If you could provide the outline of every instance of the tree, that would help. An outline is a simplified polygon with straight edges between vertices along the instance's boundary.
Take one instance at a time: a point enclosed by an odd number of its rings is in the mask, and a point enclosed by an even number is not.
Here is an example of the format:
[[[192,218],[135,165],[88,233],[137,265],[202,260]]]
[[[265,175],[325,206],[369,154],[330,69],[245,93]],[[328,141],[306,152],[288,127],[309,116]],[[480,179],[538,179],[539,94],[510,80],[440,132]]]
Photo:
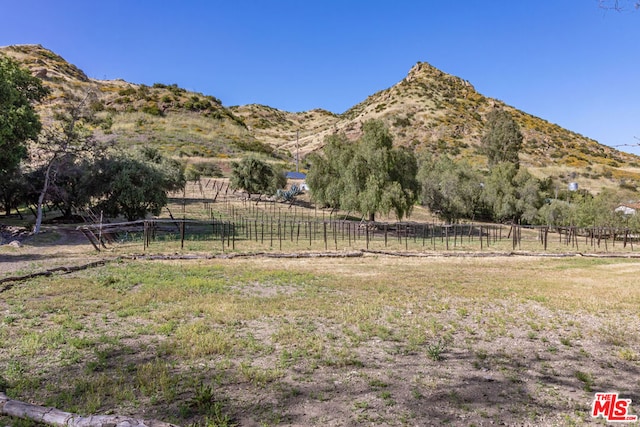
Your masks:
[[[494,221],[510,221],[517,222],[521,220],[531,224],[538,215],[538,210],[542,205],[539,182],[525,169],[517,169],[513,163],[503,162],[492,168],[484,186],[484,194],[485,202],[491,211]]]
[[[573,205],[563,200],[555,199],[543,205],[539,210],[537,222],[544,225],[561,226],[568,226],[572,225],[575,214],[575,209]]]
[[[97,206],[108,215],[114,217],[122,214],[127,220],[131,221],[145,217],[149,211],[154,215],[159,215],[161,210],[168,202],[168,192],[183,188],[185,182],[183,169],[179,163],[163,157],[155,150],[146,150],[138,156],[119,155],[105,158],[98,162],[94,170],[94,174],[99,182],[98,187],[102,189],[101,196],[102,202]]]
[[[87,103],[96,95],[88,92],[83,99],[72,98],[54,113],[54,121],[41,133],[35,153],[35,163],[43,166],[44,178],[37,202],[37,214],[34,229],[34,234],[39,234],[41,225],[43,213],[42,208],[51,183],[51,179],[57,172],[62,160],[83,155],[96,155],[101,147],[95,140],[91,131],[86,124],[91,114]]]
[[[348,143],[345,136],[333,136],[328,139],[323,155],[310,156],[311,167],[307,179],[314,201],[336,208],[356,211],[374,221],[376,213],[388,214],[392,209],[399,219],[409,215],[417,198],[419,187],[416,177],[417,169],[417,162],[412,152],[402,148],[393,149],[392,138],[388,130],[381,121],[371,120],[363,123],[363,136],[354,144]]]
[[[74,212],[89,206],[94,198],[99,197],[101,189],[96,186],[96,178],[95,171],[97,163],[97,159],[82,158],[69,154],[59,159],[55,172],[50,178],[46,198],[61,209],[64,218],[70,218]],[[30,179],[35,188],[43,189],[47,165],[43,165],[31,174]]]
[[[39,79],[33,77],[27,69],[23,69],[14,61],[0,54],[0,179],[4,180],[7,176],[15,173],[20,163],[27,155],[27,141],[35,139],[41,130],[41,124],[38,115],[34,109],[32,103],[41,101],[48,92]]]
[[[307,175],[306,182],[311,190],[313,200],[317,203],[323,206],[335,209],[340,208],[344,190],[342,183],[342,176],[354,155],[354,145],[349,142],[344,134],[334,134],[325,138],[325,145],[322,151],[311,154],[307,159],[312,166]]]
[[[9,216],[12,208],[17,208],[21,202],[25,201],[29,186],[26,177],[20,167],[18,167],[13,169],[13,171],[6,174],[0,180],[0,204],[4,208],[6,216]]]
[[[576,195],[572,198],[572,202],[575,206],[575,216],[573,219],[573,225],[581,227],[606,226],[616,226],[620,222],[620,218],[614,210],[619,201],[619,195],[612,191],[608,190],[604,190],[594,196],[588,193]]]
[[[488,163],[490,167],[503,162],[509,162],[519,168],[519,161],[518,154],[521,149],[523,138],[518,125],[507,112],[501,109],[496,109],[488,114],[484,133],[481,139],[481,152],[488,157]]]
[[[185,167],[182,163],[174,159],[169,158],[163,155],[157,148],[151,147],[143,147],[138,156],[143,162],[151,164],[154,167],[161,172],[163,180],[161,183],[161,187],[167,191],[173,191],[182,190],[186,184]]]
[[[232,188],[241,189],[247,192],[250,198],[252,194],[274,194],[279,188],[283,188],[286,184],[286,179],[283,173],[267,163],[252,155],[244,158],[239,162],[232,162],[232,168],[230,182]]]
[[[431,212],[447,222],[455,222],[463,218],[474,218],[480,209],[482,204],[481,191],[482,180],[480,174],[476,171],[466,162],[457,162],[446,156],[436,159],[426,159],[421,162],[418,177],[422,186],[421,203],[429,208]]]

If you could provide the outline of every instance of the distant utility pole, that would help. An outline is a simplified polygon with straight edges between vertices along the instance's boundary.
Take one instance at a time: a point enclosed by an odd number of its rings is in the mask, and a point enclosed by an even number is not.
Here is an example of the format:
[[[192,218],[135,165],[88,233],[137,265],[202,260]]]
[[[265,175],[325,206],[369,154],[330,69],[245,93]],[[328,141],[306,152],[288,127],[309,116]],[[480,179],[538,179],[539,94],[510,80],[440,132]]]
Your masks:
[[[296,134],[296,172],[299,172],[299,132],[297,129]]]

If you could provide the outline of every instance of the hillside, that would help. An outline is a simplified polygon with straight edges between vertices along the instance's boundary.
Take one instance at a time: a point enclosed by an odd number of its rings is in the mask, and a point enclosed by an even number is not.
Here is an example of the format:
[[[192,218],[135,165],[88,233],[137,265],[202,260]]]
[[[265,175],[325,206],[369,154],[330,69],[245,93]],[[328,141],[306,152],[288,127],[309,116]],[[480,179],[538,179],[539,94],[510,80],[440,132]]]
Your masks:
[[[154,143],[170,154],[178,156],[227,157],[248,150],[271,152],[271,148],[261,143],[249,132],[244,123],[214,97],[187,91],[175,85],[157,83],[152,86],[141,85],[118,80],[100,80],[87,77],[85,73],[56,54],[38,45],[18,45],[0,48],[0,53],[4,53],[26,66],[52,90],[47,100],[38,107],[44,122],[51,119],[53,107],[73,96],[83,98],[89,94],[93,117],[91,123],[97,139],[112,141],[124,147]]]
[[[486,115],[494,108],[505,108],[520,125],[525,139],[520,162],[541,176],[552,176],[564,182],[581,178],[581,185],[597,190],[604,186],[635,185],[635,181],[640,181],[640,158],[600,144],[593,140],[478,93],[469,82],[445,73],[426,63],[417,63],[402,81],[391,87],[375,93],[342,114],[336,114],[320,109],[294,113],[256,104],[226,107],[215,97],[187,91],[174,85],[157,83],[151,86],[140,85],[119,80],[100,80],[90,78],[81,70],[54,53],[38,45],[21,45],[0,48],[0,52],[15,58],[43,80],[53,90],[49,98],[39,109],[46,121],[51,115],[51,107],[73,95],[92,94],[93,128],[97,137],[122,146],[153,144],[174,156],[218,159],[237,156],[246,151],[256,151],[274,155],[284,160],[293,160],[297,146],[302,156],[322,147],[325,136],[335,132],[343,132],[353,140],[360,135],[362,122],[372,118],[381,119],[389,126],[396,144],[412,148],[417,152],[428,152],[466,158],[482,168],[487,160],[477,150],[483,130]]]
[[[613,166],[621,164],[638,162],[638,157],[600,144],[596,141],[511,107],[498,100],[486,97],[476,91],[471,83],[445,73],[426,63],[418,63],[409,72],[406,78],[390,88],[377,92],[340,115],[322,114],[316,110],[302,113],[288,113],[264,106],[247,106],[231,107],[232,111],[244,120],[257,138],[279,146],[290,147],[295,144],[295,128],[300,130],[300,145],[305,153],[321,147],[324,136],[337,130],[355,139],[359,136],[361,123],[372,118],[381,119],[389,126],[397,144],[431,152],[474,158],[479,162],[483,162],[477,152],[484,125],[485,116],[494,108],[503,108],[511,113],[520,126],[524,136],[523,164],[530,166],[546,166],[551,164],[582,167],[597,164]],[[284,135],[280,139],[273,135]]]

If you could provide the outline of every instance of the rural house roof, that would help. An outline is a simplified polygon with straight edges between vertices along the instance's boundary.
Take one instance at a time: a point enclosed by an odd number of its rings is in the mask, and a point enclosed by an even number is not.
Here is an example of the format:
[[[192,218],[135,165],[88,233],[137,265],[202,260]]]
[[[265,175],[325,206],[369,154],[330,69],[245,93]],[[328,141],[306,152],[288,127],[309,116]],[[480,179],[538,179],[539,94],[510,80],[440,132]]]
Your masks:
[[[287,172],[286,174],[286,178],[289,179],[299,179],[303,180],[306,179],[306,174],[305,174],[301,172],[295,172],[291,171],[293,172]]]

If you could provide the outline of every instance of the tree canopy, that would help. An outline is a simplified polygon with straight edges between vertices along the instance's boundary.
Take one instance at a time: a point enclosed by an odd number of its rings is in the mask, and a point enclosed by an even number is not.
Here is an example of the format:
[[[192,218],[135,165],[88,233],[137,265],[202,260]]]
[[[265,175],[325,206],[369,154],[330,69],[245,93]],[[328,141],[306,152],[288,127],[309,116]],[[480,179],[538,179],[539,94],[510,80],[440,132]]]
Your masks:
[[[50,176],[45,196],[47,200],[53,203],[62,210],[63,216],[68,217],[73,213],[92,206],[111,217],[124,216],[128,221],[144,218],[149,212],[157,216],[168,201],[168,192],[182,190],[185,180],[182,164],[172,159],[162,156],[155,148],[145,148],[138,152],[122,152],[94,157],[69,154],[60,157],[56,163],[56,173]],[[29,183],[27,190],[31,192],[30,202],[35,203],[34,198],[39,199],[46,176],[48,165],[44,164],[27,175]]]
[[[283,173],[268,163],[261,160],[253,155],[244,158],[239,162],[232,162],[232,167],[230,183],[233,188],[245,190],[249,195],[250,198],[252,194],[273,194],[280,188],[284,187],[286,183],[286,179]]]
[[[538,210],[542,205],[542,200],[539,181],[525,169],[517,169],[514,164],[505,162],[492,168],[484,186],[484,194],[485,202],[492,213],[493,219],[500,222],[507,221],[517,222],[521,220],[527,223],[531,223],[538,217]]]
[[[8,174],[12,174],[21,162],[27,155],[27,141],[35,139],[41,130],[41,124],[38,115],[34,109],[32,104],[43,99],[48,92],[39,79],[31,75],[29,71],[20,67],[16,62],[0,54],[0,179],[4,179]]]
[[[484,132],[481,139],[481,152],[487,156],[489,166],[492,167],[500,163],[505,162],[512,163],[519,168],[519,159],[518,155],[522,147],[523,138],[518,125],[507,112],[501,109],[496,109],[488,114]]]
[[[136,155],[118,155],[104,158],[96,163],[94,172],[97,182],[93,185],[100,190],[100,197],[101,201],[98,206],[108,215],[113,216],[123,215],[126,219],[131,221],[145,217],[148,212],[158,216],[161,210],[168,202],[168,192],[177,190],[185,186],[184,168],[177,162],[163,156],[155,149],[146,148]]]
[[[446,156],[436,159],[426,159],[421,162],[418,177],[422,185],[421,202],[440,218],[448,222],[455,222],[463,218],[474,218],[477,212],[481,209],[482,201],[482,178],[479,172],[474,170],[467,162],[457,162]]]
[[[307,179],[314,200],[326,206],[359,212],[373,221],[377,213],[387,214],[393,210],[399,220],[410,214],[417,199],[419,188],[416,178],[417,170],[417,162],[413,153],[402,148],[393,148],[391,134],[381,121],[371,120],[363,123],[363,135],[354,143],[350,143],[344,135],[335,135],[328,138],[323,152],[310,156],[311,167]]]

